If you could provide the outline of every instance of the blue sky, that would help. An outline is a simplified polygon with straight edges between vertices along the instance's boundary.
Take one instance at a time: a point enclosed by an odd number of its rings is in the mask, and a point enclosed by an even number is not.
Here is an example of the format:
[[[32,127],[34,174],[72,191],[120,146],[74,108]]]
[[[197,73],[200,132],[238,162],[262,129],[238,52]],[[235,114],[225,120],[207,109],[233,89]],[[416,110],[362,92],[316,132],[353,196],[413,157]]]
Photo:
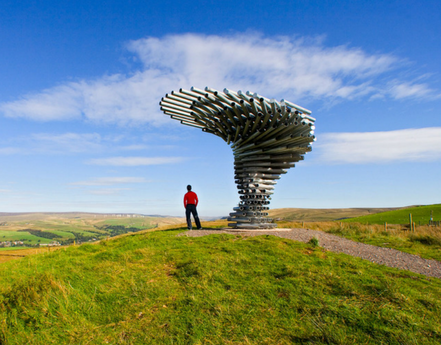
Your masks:
[[[234,180],[232,149],[219,138],[179,124],[161,113],[158,102],[169,91],[193,86],[256,92],[269,98],[286,99],[311,110],[316,120],[316,141],[311,152],[278,181],[271,203],[271,208],[294,207],[319,208],[403,206],[441,202],[441,66],[441,3],[437,1],[202,1],[7,1],[0,8],[0,212],[46,211],[133,212],[148,214],[183,215],[182,199],[187,184],[192,184],[200,199],[199,213],[203,216],[226,216],[239,200]]]

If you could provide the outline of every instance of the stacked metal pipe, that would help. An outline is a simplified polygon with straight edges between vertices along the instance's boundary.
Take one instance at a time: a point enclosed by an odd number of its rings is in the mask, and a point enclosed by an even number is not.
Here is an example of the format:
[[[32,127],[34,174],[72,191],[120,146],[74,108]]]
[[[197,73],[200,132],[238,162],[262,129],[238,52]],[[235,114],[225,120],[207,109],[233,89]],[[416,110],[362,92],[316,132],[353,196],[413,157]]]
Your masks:
[[[225,89],[221,92],[207,87],[203,90],[193,87],[189,90],[181,89],[165,95],[160,102],[161,110],[167,115],[183,124],[201,129],[205,132],[219,136],[232,147],[234,155],[235,179],[241,200],[228,219],[232,228],[273,228],[278,226],[268,216],[267,212],[274,187],[281,174],[286,173],[289,168],[294,167],[294,163],[304,159],[303,155],[311,150],[310,144],[315,141],[314,130],[315,119],[310,116],[310,111],[283,99],[279,102],[273,99],[268,99],[255,93],[236,91]]]

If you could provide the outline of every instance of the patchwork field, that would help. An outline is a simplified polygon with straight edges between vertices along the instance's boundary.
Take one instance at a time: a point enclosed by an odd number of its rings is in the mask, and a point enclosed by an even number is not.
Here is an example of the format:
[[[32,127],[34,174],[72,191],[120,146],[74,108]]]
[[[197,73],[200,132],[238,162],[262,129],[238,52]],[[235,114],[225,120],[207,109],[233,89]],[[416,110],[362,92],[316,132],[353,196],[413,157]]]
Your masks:
[[[16,214],[6,213],[0,213],[0,250],[9,250],[16,247],[32,247],[54,243],[62,245],[68,245],[74,243],[90,242],[105,238],[123,234],[129,232],[136,232],[142,230],[155,228],[159,226],[182,223],[185,219],[174,217],[169,217],[133,215],[94,214],[84,213],[20,213]]]

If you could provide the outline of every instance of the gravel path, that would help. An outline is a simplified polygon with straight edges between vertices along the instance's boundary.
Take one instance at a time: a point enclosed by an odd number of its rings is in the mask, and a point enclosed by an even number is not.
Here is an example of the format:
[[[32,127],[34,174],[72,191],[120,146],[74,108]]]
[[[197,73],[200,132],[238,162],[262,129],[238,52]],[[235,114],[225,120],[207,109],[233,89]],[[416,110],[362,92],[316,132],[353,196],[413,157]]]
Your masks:
[[[213,234],[225,233],[234,234],[238,234],[245,236],[272,235],[297,241],[307,242],[315,236],[318,240],[320,246],[332,252],[343,253],[371,261],[371,262],[387,266],[406,270],[432,277],[441,278],[441,262],[434,260],[424,259],[418,256],[402,252],[394,249],[375,246],[352,241],[338,236],[315,230],[295,228],[296,229],[286,229],[266,230],[244,231],[231,229],[209,230],[191,230],[181,234],[184,236],[197,237]]]

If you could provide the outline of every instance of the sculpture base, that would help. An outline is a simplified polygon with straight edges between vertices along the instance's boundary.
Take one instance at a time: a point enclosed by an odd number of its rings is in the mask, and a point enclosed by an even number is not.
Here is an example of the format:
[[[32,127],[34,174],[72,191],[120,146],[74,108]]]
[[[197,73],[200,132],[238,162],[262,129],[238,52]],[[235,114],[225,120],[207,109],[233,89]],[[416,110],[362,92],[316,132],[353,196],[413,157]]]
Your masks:
[[[263,229],[259,228],[247,229],[241,229],[221,228],[217,228],[215,229],[210,229],[209,231],[214,233],[215,232],[239,233],[250,233],[248,234],[257,233],[268,233],[275,232],[273,233],[280,232],[289,232],[294,230],[291,228],[281,228]],[[198,230],[191,230],[197,234]]]
[[[234,229],[272,229],[277,228],[277,224],[275,223],[228,223],[228,226],[233,228]]]

